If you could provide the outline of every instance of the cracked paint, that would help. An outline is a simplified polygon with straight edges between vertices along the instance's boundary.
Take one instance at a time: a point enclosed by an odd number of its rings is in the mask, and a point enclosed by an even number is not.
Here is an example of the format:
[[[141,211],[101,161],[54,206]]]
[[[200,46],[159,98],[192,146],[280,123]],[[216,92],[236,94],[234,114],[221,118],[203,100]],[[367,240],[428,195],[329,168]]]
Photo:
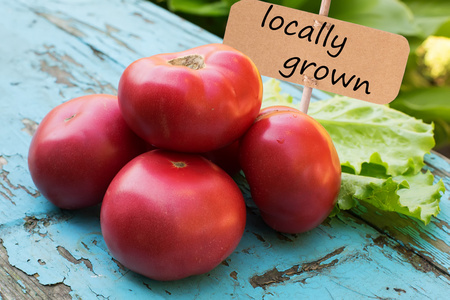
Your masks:
[[[297,264],[286,270],[280,272],[276,267],[270,270],[261,275],[256,275],[250,278],[250,282],[253,288],[260,287],[264,289],[269,285],[280,283],[290,280],[292,276],[299,275],[305,272],[320,272],[325,269],[335,266],[339,261],[338,259],[335,259],[329,263],[322,264],[322,263],[335,256],[340,254],[344,251],[345,247],[340,247],[332,252],[317,260],[312,262],[304,263],[301,265]]]
[[[71,82],[75,79],[74,78],[72,74],[62,69],[58,66],[50,66],[48,62],[44,60],[41,60],[40,66],[41,70],[42,71],[48,74],[56,79],[56,83],[64,84],[69,87],[74,87],[75,85]]]
[[[24,118],[23,120],[22,118],[22,122],[25,127],[21,129],[21,130],[25,132],[31,136],[33,136],[37,129],[38,125],[38,123],[34,121],[27,118]]]
[[[74,264],[79,264],[84,263],[84,264],[93,274],[97,276],[98,275],[94,272],[92,264],[88,259],[84,258],[82,258],[76,259],[68,250],[61,246],[57,246],[57,250],[61,256],[68,260],[70,262]]]

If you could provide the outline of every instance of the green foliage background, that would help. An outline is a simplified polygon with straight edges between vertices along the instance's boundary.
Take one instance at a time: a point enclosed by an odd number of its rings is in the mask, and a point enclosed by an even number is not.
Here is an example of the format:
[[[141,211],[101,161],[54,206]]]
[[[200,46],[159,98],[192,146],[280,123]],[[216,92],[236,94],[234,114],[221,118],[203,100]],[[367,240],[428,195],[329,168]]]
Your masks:
[[[405,74],[401,89],[397,99],[392,102],[390,106],[427,122],[433,122],[435,126],[436,150],[441,152],[450,158],[450,0],[333,0],[331,4],[329,16],[338,19],[402,35],[408,39],[411,49]],[[240,0],[151,0],[155,3],[202,27],[206,30],[219,36],[223,37],[229,12],[231,5]],[[318,14],[321,0],[267,0],[269,2]]]

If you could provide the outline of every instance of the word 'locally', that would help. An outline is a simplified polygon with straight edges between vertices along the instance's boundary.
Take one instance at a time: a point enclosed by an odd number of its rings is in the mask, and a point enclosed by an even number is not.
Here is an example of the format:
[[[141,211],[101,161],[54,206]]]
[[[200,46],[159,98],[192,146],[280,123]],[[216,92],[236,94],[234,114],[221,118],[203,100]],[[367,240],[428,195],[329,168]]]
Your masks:
[[[287,21],[281,15],[269,16],[272,10],[274,5],[270,5],[263,18],[261,25],[263,29],[266,25],[267,21],[269,29],[275,31],[282,29],[283,33],[288,36],[296,36],[300,39],[307,39],[308,42],[313,42],[317,45],[321,40],[322,35],[323,37],[322,46],[325,48],[329,46],[334,50],[334,54],[327,49],[327,53],[330,57],[335,58],[339,56],[343,50],[347,41],[347,37],[345,37],[339,42],[339,35],[335,34],[329,45],[328,42],[331,35],[336,25],[329,26],[328,32],[324,35],[324,30],[327,26],[327,22],[323,22],[316,35],[315,34],[316,29],[319,28],[313,25],[309,25],[299,28],[299,21],[295,20]]]

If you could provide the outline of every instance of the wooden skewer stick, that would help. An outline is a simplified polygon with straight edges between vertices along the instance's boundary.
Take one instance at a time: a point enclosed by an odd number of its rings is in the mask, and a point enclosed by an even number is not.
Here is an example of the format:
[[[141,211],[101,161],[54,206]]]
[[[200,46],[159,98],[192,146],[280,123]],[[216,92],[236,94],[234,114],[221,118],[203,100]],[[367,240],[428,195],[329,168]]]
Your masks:
[[[307,113],[310,102],[310,100],[312,93],[313,88],[304,86],[302,97],[300,103],[300,111],[304,112],[306,115]],[[326,16],[328,16],[331,0],[322,0],[320,8],[319,15]]]

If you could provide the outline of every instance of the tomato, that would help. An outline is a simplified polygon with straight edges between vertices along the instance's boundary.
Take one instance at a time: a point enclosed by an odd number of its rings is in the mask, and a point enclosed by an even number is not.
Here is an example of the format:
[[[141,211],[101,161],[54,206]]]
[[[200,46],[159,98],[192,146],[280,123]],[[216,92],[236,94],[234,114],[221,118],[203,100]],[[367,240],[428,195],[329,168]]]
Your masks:
[[[164,150],[153,150],[137,157],[129,163],[116,175],[106,193],[101,209],[100,221],[102,233],[107,246],[113,256],[129,269],[155,280],[174,280],[210,271],[234,251],[243,234],[246,220],[246,209],[243,197],[236,183],[221,169],[200,155],[172,152]]]
[[[269,226],[278,231],[289,233],[301,233],[316,227],[327,217],[334,207],[340,189],[341,171],[338,155],[330,137],[324,128],[317,121],[305,114],[292,108],[274,107],[264,110],[242,139],[240,149],[240,164],[249,184],[252,197],[255,203],[259,208],[263,219]]]
[[[135,132],[149,143],[159,148],[183,152],[201,153],[224,147],[239,138],[250,126],[259,112],[262,96],[262,80],[257,68],[249,58],[237,50],[222,44],[209,44],[177,53],[161,54],[140,59],[127,66],[119,81],[118,95],[120,108],[126,121]]]
[[[29,150],[28,163],[30,172],[35,185],[44,197],[57,206],[64,209],[77,209],[95,205],[101,202],[109,184],[117,172],[130,160],[145,151],[145,142],[132,132],[123,119],[119,109],[117,97],[110,95],[98,94],[79,97],[66,102],[56,107],[45,116],[33,137]]]

